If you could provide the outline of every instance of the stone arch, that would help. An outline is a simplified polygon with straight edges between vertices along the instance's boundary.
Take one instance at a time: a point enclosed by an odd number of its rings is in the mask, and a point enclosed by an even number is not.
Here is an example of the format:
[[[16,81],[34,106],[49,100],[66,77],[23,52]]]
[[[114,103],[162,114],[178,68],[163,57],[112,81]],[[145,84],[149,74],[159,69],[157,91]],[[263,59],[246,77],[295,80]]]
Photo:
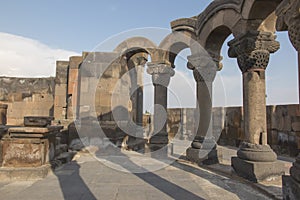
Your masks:
[[[271,13],[275,11],[275,10],[282,0],[265,0],[261,1],[257,0],[243,0],[242,15],[243,18],[249,20],[263,20],[267,18]]]
[[[244,0],[243,7],[241,15],[245,22],[241,22],[240,27],[245,32],[251,30],[263,31],[268,32],[275,32],[275,28],[277,16],[275,15],[275,11],[278,6],[281,2],[283,0],[263,0],[265,1],[252,0],[246,1]]]
[[[165,37],[163,41],[159,44],[159,49],[166,52],[163,56],[163,60],[165,60],[171,64],[174,68],[174,62],[177,55],[183,50],[187,48],[190,48],[192,52],[196,50],[193,48],[195,43],[197,43],[195,30],[197,21],[195,17],[193,18],[185,18],[176,20],[171,22],[172,33],[171,33]]]
[[[197,37],[199,42],[212,58],[216,63],[219,63],[219,71],[222,67],[222,64],[220,62],[222,57],[220,55],[221,49],[226,39],[230,34],[238,35],[241,30],[236,28],[241,20],[241,14],[243,3],[243,1],[235,0],[228,0],[226,1],[213,1],[202,13],[197,16],[198,23],[196,29]]]
[[[144,37],[134,37],[127,39],[118,45],[114,50],[114,52],[116,52],[120,54],[120,56],[122,56],[126,55],[130,57],[137,53],[143,52],[144,53],[148,53],[152,59],[153,56],[154,58],[155,50],[157,49],[157,45],[155,43],[148,39]]]
[[[181,31],[177,31],[168,35],[160,44],[158,48],[164,52],[165,52],[162,56],[161,60],[164,60],[169,63],[174,67],[174,64],[176,56],[183,50],[187,48],[191,48],[193,41],[195,41],[195,38],[192,33],[185,31],[186,32]]]
[[[241,17],[240,13],[241,13],[244,2],[245,1],[235,0],[215,0],[200,14],[197,17],[197,21],[198,21],[196,29],[196,33],[201,42],[202,45],[213,30],[220,26],[225,26],[227,27],[233,32],[235,25],[240,21]]]

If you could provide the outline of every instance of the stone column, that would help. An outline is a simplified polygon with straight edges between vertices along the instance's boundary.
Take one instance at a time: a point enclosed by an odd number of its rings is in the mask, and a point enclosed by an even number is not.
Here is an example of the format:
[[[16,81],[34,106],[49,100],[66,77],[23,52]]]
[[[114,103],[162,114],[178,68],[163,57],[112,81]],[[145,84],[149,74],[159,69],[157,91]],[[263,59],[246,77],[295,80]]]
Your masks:
[[[237,153],[238,156],[232,158],[232,165],[237,174],[253,181],[259,181],[275,175],[281,175],[284,173],[283,166],[281,166],[276,162],[277,156],[267,143],[266,107],[265,71],[269,61],[269,54],[276,52],[279,48],[279,44],[276,40],[275,42],[276,36],[269,32],[265,32],[251,31],[234,39],[228,43],[229,47],[229,57],[237,57],[238,64],[243,76],[243,98],[244,120],[244,131],[245,137]]]
[[[8,105],[6,104],[0,104],[0,125],[4,125],[4,127],[7,123],[7,111]]]
[[[131,149],[136,150],[140,150],[144,149],[144,145],[145,143],[143,133],[143,81],[144,65],[146,64],[147,60],[146,55],[141,55],[137,54],[133,56],[127,61],[131,83],[130,92],[130,97],[132,104],[132,120],[129,125],[131,134],[129,137],[128,142],[128,148]]]
[[[186,154],[188,159],[199,164],[212,164],[218,162],[218,154],[216,148],[216,144],[215,139],[212,134],[212,85],[216,75],[217,69],[218,69],[216,64],[213,60],[212,57],[207,54],[201,55],[193,55],[188,57],[188,68],[193,70],[193,74],[195,79],[197,83],[197,111],[200,113],[196,113],[199,117],[195,116],[195,118],[198,118],[198,126],[196,135],[192,143],[190,148],[187,149]]]
[[[175,74],[174,70],[170,65],[163,63],[148,63],[147,72],[152,76],[152,80],[154,87],[154,128],[151,139],[150,137],[150,142],[149,146],[151,152],[153,152],[163,148],[163,152],[167,154],[168,135],[167,130],[167,88],[169,84],[171,77]]]
[[[292,44],[298,53],[298,59],[299,77],[300,75],[300,58],[299,54],[300,50],[300,33],[299,35],[300,26],[299,22],[300,18],[300,0],[285,0],[277,7],[276,12],[277,18],[276,27],[277,31],[288,31],[289,37]],[[290,170],[290,176],[282,176],[282,180],[283,186],[282,185],[283,193],[283,199],[300,199],[300,153],[296,159],[296,160]],[[299,102],[300,100],[300,79],[299,81]]]

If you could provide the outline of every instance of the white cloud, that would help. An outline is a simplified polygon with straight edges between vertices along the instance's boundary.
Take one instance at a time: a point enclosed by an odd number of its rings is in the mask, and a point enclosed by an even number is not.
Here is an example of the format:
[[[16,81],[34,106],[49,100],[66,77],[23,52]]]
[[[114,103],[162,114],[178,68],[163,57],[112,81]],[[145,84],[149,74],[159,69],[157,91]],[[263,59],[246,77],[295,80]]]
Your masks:
[[[50,47],[35,40],[11,34],[0,32],[0,76],[27,77],[44,77],[55,76],[55,67],[56,60],[68,60],[70,56],[78,55],[78,53],[61,49],[54,49]]]

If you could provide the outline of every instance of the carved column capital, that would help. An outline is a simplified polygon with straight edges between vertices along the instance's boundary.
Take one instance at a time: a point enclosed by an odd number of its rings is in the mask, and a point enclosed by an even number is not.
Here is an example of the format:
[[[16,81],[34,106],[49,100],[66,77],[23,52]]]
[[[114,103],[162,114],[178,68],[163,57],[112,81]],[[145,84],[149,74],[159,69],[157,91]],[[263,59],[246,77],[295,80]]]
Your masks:
[[[192,70],[193,70],[193,74],[196,81],[199,82],[213,82],[215,78],[218,68],[216,63],[210,55],[206,54],[207,55],[194,55],[188,56],[188,62],[187,67]]]
[[[132,56],[130,59],[133,63],[135,66],[144,66],[148,60],[146,57],[142,56]]]
[[[228,43],[229,47],[229,52],[228,50],[229,57],[236,57],[240,68],[242,73],[253,70],[265,70],[267,66],[269,61],[269,57],[270,53],[274,53],[278,50],[280,46],[279,42],[275,41],[276,37],[273,33],[267,32],[250,31],[245,34],[238,37],[232,40]]]
[[[147,63],[148,68],[147,69],[147,73],[151,75],[152,75],[152,80],[154,85],[162,85],[166,87],[169,85],[170,79],[175,73],[174,69],[169,65],[164,63]]]
[[[292,44],[297,51],[300,51],[300,22],[299,24],[300,18],[300,0],[283,0],[279,5],[276,10],[275,13],[277,15],[276,28],[277,31],[284,31],[288,30],[289,37]]]

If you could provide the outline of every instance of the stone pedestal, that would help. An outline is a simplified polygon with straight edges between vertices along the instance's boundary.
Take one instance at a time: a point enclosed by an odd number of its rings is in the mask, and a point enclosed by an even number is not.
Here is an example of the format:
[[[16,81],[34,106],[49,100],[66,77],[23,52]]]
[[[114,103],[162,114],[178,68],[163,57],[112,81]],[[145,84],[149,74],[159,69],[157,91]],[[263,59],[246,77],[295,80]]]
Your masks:
[[[277,156],[269,146],[270,145],[256,145],[245,142],[241,144],[240,148],[237,153],[238,157],[232,157],[231,162],[233,168],[238,175],[251,181],[256,182],[262,181],[268,178],[276,176],[280,176],[284,174],[284,164],[277,161]]]
[[[282,180],[283,186],[282,185],[283,193],[283,199],[290,200],[295,199],[300,199],[300,154],[299,154],[296,159],[296,160],[290,170],[290,176],[282,176]]]
[[[251,181],[256,182],[262,181],[268,178],[276,176],[280,176],[284,174],[284,164],[277,162],[257,162],[244,160],[237,157],[232,157],[231,161],[232,165],[233,168],[238,175],[242,177]]]
[[[216,149],[208,150],[202,149],[198,149],[190,147],[190,148],[187,149],[186,152],[187,159],[200,165],[201,164],[209,165],[219,163],[221,158],[222,158],[222,153],[221,151]]]
[[[63,127],[61,126],[50,126],[46,128],[32,127],[24,127],[8,128],[8,134],[1,140],[2,152],[2,159],[0,171],[0,178],[7,179],[27,180],[32,179],[43,178],[47,175],[51,168],[50,161],[54,159],[55,155],[55,137]]]
[[[0,104],[0,125],[6,125],[7,123],[7,111],[8,105],[4,104]]]

